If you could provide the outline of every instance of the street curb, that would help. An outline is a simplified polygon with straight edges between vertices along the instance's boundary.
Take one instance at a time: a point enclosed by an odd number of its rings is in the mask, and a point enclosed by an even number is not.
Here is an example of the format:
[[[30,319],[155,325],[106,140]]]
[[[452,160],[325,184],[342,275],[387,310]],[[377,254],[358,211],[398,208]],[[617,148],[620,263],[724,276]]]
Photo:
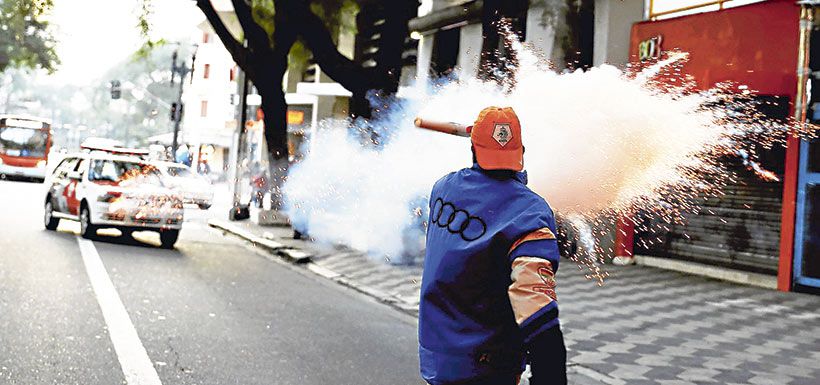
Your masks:
[[[369,286],[360,284],[339,273],[331,270],[312,261],[312,255],[304,251],[290,247],[262,236],[258,236],[227,221],[215,219],[209,219],[208,225],[246,240],[289,262],[305,266],[309,271],[339,284],[357,291],[388,305],[397,310],[415,317],[418,313],[418,306],[405,302],[400,299]]]
[[[215,219],[209,219],[207,222],[210,227],[216,228],[246,240],[257,246],[258,246],[294,264],[305,264],[310,262],[312,255],[301,250],[298,250],[275,241],[258,236],[227,221]]]
[[[635,264],[669,270],[716,279],[729,282],[763,288],[773,290],[777,290],[777,278],[773,276],[736,270],[689,261],[684,261],[641,255],[635,255]]]
[[[314,262],[311,262],[305,265],[311,271],[341,285],[352,289],[366,295],[395,309],[403,313],[416,317],[418,314],[418,306],[410,304],[384,292],[366,285],[360,284],[339,273],[331,270]]]

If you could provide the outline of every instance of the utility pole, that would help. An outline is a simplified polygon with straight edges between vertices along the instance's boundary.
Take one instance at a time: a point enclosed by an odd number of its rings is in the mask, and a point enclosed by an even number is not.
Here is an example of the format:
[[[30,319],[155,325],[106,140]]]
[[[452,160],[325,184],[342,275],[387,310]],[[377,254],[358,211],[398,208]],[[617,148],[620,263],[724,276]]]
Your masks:
[[[178,53],[178,49],[174,51],[172,58],[172,63],[171,86],[174,87],[175,75],[179,74],[180,77],[178,97],[176,102],[172,104],[171,113],[171,118],[174,123],[174,127],[171,154],[174,161],[176,160],[176,155],[179,143],[178,140],[180,126],[184,111],[184,105],[182,100],[184,85],[184,80],[189,72],[192,74],[191,83],[193,82],[193,75],[198,45],[194,44],[194,50],[192,56],[190,69],[187,65],[186,67],[184,59],[179,66],[177,65]]]
[[[241,78],[241,83],[239,109],[239,117],[237,127],[236,153],[236,157],[233,187],[233,204],[229,213],[229,219],[233,221],[248,219],[250,216],[249,205],[242,204],[241,199],[242,175],[242,158],[248,155],[245,152],[247,145],[247,130],[245,125],[247,120],[247,99],[249,84],[249,79],[245,71],[239,69],[239,75]]]

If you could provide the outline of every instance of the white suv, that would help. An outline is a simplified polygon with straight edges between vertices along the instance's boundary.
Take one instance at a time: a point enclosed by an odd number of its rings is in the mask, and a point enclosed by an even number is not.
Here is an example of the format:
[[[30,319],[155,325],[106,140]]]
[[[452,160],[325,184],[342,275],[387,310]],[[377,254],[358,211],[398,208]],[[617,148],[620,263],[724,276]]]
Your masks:
[[[106,227],[117,228],[124,232],[139,230],[154,230],[159,232],[162,246],[171,249],[178,238],[183,221],[183,201],[171,190],[163,185],[161,174],[154,165],[135,157],[114,155],[100,152],[74,154],[66,156],[47,177],[46,184],[48,188],[45,199],[44,221],[46,229],[55,230],[61,219],[78,220],[81,226],[81,235],[86,238],[95,237],[97,228]]]

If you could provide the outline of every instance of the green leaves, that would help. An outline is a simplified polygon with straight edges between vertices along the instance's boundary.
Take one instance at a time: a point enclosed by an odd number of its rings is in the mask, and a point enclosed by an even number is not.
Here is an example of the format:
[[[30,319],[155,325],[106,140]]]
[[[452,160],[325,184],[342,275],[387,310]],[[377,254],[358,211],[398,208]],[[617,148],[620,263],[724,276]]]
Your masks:
[[[53,7],[53,0],[0,0],[0,73],[9,67],[43,68],[52,74],[60,62],[54,49],[55,43],[48,23],[44,20],[46,15]]]
[[[164,38],[154,39],[151,38],[151,26],[150,19],[153,13],[152,4],[152,0],[139,0],[139,11],[138,20],[136,25],[140,33],[144,40],[142,46],[133,54],[132,58],[135,60],[145,59],[149,57],[154,49],[165,45],[167,42]]]
[[[338,35],[339,32],[347,32],[356,33],[356,28],[355,17],[359,10],[359,6],[357,2],[353,0],[314,0],[310,2],[310,10],[324,21],[325,25],[333,35]]]
[[[252,13],[254,21],[259,25],[267,32],[268,36],[272,36],[275,30],[274,16],[275,16],[274,0],[252,0],[251,5]]]

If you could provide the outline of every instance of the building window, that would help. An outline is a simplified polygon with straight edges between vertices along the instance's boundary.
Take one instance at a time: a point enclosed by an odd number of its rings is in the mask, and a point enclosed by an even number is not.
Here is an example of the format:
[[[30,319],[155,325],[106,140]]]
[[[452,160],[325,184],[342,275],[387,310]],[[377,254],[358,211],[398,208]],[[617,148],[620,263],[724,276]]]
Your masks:
[[[207,110],[208,104],[207,100],[202,100],[201,103],[201,117],[207,117]]]
[[[204,79],[208,79],[209,78],[210,68],[210,64],[205,64],[203,70],[203,77]]]
[[[203,44],[207,44],[209,42],[210,34],[207,32],[203,32],[202,42]]]
[[[433,40],[433,50],[431,58],[431,70],[438,76],[444,76],[449,75],[452,70],[456,67],[458,59],[460,40],[460,28],[451,28],[453,29],[443,30],[436,33]]]

